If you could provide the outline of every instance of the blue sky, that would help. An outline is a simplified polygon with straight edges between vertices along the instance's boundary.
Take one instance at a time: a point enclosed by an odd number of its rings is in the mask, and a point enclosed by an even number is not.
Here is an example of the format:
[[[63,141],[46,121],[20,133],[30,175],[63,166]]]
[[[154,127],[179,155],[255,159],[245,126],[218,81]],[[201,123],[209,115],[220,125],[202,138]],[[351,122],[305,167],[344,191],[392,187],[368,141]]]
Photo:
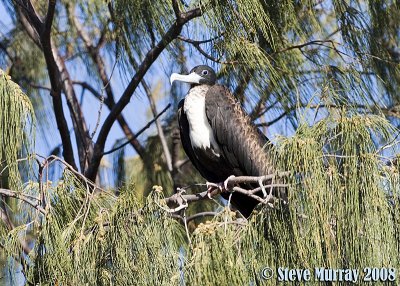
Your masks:
[[[123,114],[132,130],[136,131],[142,128],[152,117],[149,111],[149,105],[147,97],[142,89],[137,89],[128,106],[124,109]],[[82,109],[85,116],[90,133],[94,130],[97,121],[100,102],[86,91],[83,101]],[[168,92],[170,87],[168,75],[164,71],[162,65],[156,69],[152,68],[145,78],[152,87],[157,81],[162,81],[163,92]],[[94,82],[82,67],[81,65],[75,67],[72,63],[67,63],[72,79],[85,80],[89,82],[99,91],[101,91],[102,85],[98,82]],[[133,75],[121,75],[116,68],[111,78],[112,87],[117,101],[128,82],[122,78],[130,79]],[[59,135],[57,140],[50,140],[48,145],[38,132],[36,148],[36,152],[42,155],[46,155],[60,143]],[[105,150],[111,149],[117,139],[125,137],[117,122],[113,126],[107,140]],[[2,2],[0,2],[0,31],[3,32],[12,26],[12,22],[8,15]],[[64,97],[64,110],[69,127],[72,128],[71,118]],[[108,109],[104,104],[100,119],[100,128],[109,112]],[[142,142],[146,138],[148,134],[154,134],[155,130],[154,125],[139,138]],[[169,101],[164,99],[157,103],[157,108],[160,112]],[[51,100],[48,91],[41,91],[49,107],[51,105]],[[112,68],[115,63],[108,60],[106,62],[108,75],[111,75]],[[135,151],[130,146],[126,149],[128,157],[135,155]],[[79,87],[75,89],[80,100],[81,89]],[[98,127],[94,140],[96,139],[99,129]],[[1,69],[6,69],[6,66],[0,66]],[[75,146],[75,138],[72,138],[73,143]],[[52,127],[56,128],[55,121]],[[75,154],[77,153],[75,147]],[[55,130],[58,136],[57,130]]]

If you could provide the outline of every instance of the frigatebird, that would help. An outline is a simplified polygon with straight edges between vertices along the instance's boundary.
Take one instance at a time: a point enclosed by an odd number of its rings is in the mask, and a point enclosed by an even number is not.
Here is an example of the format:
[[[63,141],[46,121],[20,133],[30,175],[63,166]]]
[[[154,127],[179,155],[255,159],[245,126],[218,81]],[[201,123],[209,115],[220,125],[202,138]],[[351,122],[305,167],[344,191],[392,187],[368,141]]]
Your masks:
[[[267,138],[252,122],[240,104],[226,86],[216,84],[217,77],[215,72],[211,67],[204,65],[195,66],[187,75],[173,73],[170,78],[171,84],[175,81],[190,82],[191,86],[185,98],[180,101],[178,108],[178,118],[182,145],[188,157],[195,167],[208,182],[220,184],[232,176],[260,176],[274,173],[273,165],[267,151],[269,147]],[[249,217],[258,202],[254,199],[244,194],[233,192],[230,201],[245,217]],[[231,195],[224,191],[221,195],[226,199]]]

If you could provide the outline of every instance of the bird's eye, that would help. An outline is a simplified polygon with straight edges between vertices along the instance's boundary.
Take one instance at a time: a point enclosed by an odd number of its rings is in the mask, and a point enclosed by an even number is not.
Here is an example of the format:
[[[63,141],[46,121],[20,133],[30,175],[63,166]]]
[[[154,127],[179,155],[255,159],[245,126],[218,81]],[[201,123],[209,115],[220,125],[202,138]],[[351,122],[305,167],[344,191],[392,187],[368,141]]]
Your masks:
[[[202,73],[202,75],[207,75],[208,73],[208,71],[207,70],[203,70]]]

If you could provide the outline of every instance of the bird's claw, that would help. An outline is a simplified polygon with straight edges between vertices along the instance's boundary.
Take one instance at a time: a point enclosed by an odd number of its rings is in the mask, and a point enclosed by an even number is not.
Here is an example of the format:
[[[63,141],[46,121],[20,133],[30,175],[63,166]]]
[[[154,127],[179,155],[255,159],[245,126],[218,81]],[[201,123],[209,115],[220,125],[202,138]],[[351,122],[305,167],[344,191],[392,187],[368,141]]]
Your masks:
[[[268,195],[265,189],[265,185],[264,187],[263,183],[261,179],[258,181],[260,187],[263,194],[263,198],[266,199]]]
[[[223,184],[225,191],[229,191],[231,188],[232,187],[228,184],[230,183],[229,181],[234,178],[236,177],[233,175],[232,175],[230,176],[225,180]]]
[[[206,182],[207,190],[207,197],[211,199],[212,192],[217,189],[222,192],[222,188],[223,186],[219,183]]]

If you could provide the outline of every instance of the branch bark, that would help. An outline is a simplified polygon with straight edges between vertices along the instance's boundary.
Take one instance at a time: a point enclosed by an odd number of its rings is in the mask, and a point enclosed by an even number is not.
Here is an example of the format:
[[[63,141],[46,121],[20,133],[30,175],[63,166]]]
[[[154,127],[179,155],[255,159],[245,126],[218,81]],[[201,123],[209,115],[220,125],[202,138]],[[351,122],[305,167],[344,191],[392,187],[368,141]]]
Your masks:
[[[68,125],[66,121],[61,98],[61,83],[58,69],[54,59],[50,53],[44,53],[45,58],[51,84],[51,93],[56,122],[61,138],[63,146],[63,156],[68,163],[77,169],[75,162],[73,149],[69,133]],[[51,49],[50,30],[51,32],[50,20],[52,20],[54,16],[54,11],[55,1],[49,2],[48,12],[46,18],[46,24],[42,23],[31,2],[27,0],[27,7],[20,1],[16,1],[16,6],[15,8],[18,14],[20,21],[28,35],[41,50]]]
[[[107,97],[104,101],[105,105],[111,110],[115,107],[115,99],[110,80],[110,78],[107,74],[105,67],[105,63],[103,59],[100,54],[100,48],[105,38],[105,33],[103,29],[98,45],[95,45],[90,37],[86,32],[79,21],[76,17],[74,13],[74,5],[70,4],[68,8],[68,12],[70,20],[72,24],[76,28],[79,35],[81,37],[88,52],[97,69],[98,74],[101,80],[103,85],[103,89],[105,90]],[[131,138],[130,143],[135,150],[143,161],[146,159],[145,153],[145,149],[136,138],[137,137],[131,129],[125,119],[121,112],[117,117],[117,120],[122,130],[127,138]],[[76,82],[86,88],[99,99],[102,97],[102,94],[98,93],[95,89],[86,83],[80,82]]]
[[[241,193],[252,198],[256,200],[260,203],[266,204],[271,202],[276,199],[272,194],[272,191],[267,197],[263,198],[254,194],[262,189],[284,188],[289,186],[285,184],[274,184],[273,180],[288,176],[291,172],[281,172],[276,174],[271,174],[263,176],[247,176],[229,177],[227,182],[227,186],[228,190],[222,188],[215,188],[211,191],[207,190],[200,193],[192,194],[183,194],[186,192],[184,188],[181,188],[179,192],[169,197],[164,199],[167,205],[177,205],[178,207],[168,210],[169,212],[174,213],[188,207],[189,203],[208,199],[219,194],[223,192],[236,192]],[[238,186],[236,186],[241,183],[261,183],[260,187],[250,190],[244,189]],[[265,182],[269,183],[266,185],[262,184]]]
[[[47,12],[44,23],[41,21],[39,16],[30,1],[26,1],[26,5],[18,1],[16,2],[19,7],[21,21],[29,35],[42,50],[46,63],[52,90],[51,92],[57,125],[60,133],[63,145],[63,156],[70,165],[77,169],[74,159],[72,144],[70,140],[67,122],[66,122],[61,99],[61,92],[64,91],[67,101],[75,131],[81,169],[83,172],[86,168],[92,151],[92,144],[88,134],[86,123],[74,90],[72,84],[65,62],[59,54],[51,38],[51,29],[56,7],[56,0],[49,0]]]

